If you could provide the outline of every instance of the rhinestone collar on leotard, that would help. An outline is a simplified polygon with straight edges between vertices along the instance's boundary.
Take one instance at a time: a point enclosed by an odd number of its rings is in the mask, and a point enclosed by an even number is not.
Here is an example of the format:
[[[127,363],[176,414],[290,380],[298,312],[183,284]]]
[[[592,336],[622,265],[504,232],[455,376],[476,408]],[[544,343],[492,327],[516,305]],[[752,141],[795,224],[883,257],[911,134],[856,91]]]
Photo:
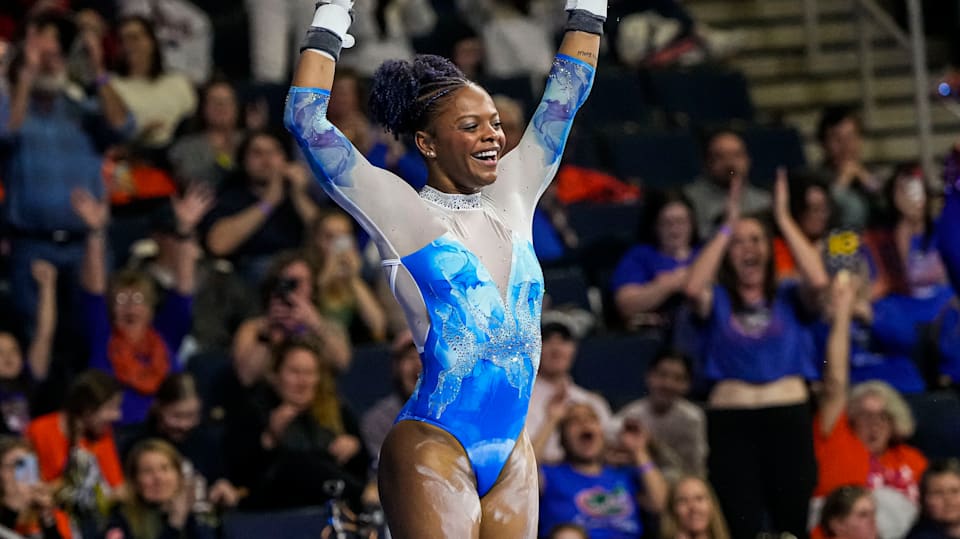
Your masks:
[[[470,194],[454,194],[442,192],[426,184],[419,193],[420,197],[425,200],[447,209],[452,210],[464,210],[481,209],[481,192]]]

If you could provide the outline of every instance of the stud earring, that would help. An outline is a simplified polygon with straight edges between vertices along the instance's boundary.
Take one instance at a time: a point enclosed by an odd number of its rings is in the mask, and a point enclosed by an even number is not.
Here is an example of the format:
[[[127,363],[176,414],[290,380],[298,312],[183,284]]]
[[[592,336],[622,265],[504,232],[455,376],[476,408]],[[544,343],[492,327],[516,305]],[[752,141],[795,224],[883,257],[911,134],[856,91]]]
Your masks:
[[[427,156],[431,158],[437,157],[436,156],[435,152],[431,151],[429,152],[427,152]]]

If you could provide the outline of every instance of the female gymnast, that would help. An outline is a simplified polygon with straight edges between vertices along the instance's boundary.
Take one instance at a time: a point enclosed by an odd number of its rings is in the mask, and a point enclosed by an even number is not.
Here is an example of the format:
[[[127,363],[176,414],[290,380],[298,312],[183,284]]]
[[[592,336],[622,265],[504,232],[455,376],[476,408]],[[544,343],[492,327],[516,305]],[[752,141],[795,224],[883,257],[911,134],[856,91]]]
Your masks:
[[[318,5],[287,100],[284,122],[297,140],[322,187],[370,233],[380,252],[391,287],[403,307],[423,361],[421,380],[382,447],[379,472],[380,494],[392,536],[398,539],[431,537],[534,538],[537,531],[537,470],[529,439],[523,429],[540,352],[540,314],[544,280],[531,243],[533,209],[555,173],[574,117],[592,85],[607,0],[567,0],[568,24],[540,104],[517,149],[503,156],[504,137],[496,108],[487,92],[467,79],[447,60],[432,56],[384,63],[374,76],[370,106],[372,118],[396,135],[412,135],[428,166],[428,183],[419,193],[390,172],[373,167],[325,117],[339,49],[350,45],[351,0],[332,0]]]

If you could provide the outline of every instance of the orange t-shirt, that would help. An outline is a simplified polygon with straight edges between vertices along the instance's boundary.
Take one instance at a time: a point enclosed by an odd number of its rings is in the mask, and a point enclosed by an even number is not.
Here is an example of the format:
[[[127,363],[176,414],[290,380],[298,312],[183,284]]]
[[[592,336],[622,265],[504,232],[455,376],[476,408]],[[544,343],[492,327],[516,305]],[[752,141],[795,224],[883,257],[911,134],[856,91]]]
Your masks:
[[[61,427],[61,413],[55,412],[37,418],[28,425],[26,434],[37,455],[42,480],[49,482],[62,476],[69,456],[69,439]],[[80,446],[94,455],[104,478],[110,486],[115,488],[123,483],[123,474],[111,429],[105,435],[94,441],[83,438],[79,441]]]
[[[831,433],[825,436],[821,429],[821,418],[818,413],[814,421],[814,447],[819,469],[818,484],[814,493],[814,497],[823,497],[838,487],[851,484],[864,486],[872,489],[884,486],[900,491],[910,499],[917,501],[919,494],[919,481],[928,464],[926,458],[916,449],[906,444],[894,444],[878,458],[873,458],[864,444],[852,430],[845,410],[838,419]]]

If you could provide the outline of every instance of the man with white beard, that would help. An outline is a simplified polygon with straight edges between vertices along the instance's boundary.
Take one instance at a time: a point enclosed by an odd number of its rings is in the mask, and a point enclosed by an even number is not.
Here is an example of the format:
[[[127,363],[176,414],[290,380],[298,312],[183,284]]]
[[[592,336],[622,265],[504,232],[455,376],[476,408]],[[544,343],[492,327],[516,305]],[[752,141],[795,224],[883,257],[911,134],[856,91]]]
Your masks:
[[[0,173],[6,189],[5,216],[12,233],[11,286],[15,306],[24,320],[35,320],[36,298],[30,270],[33,259],[43,259],[55,264],[61,274],[71,279],[82,260],[86,227],[72,210],[70,199],[74,190],[85,189],[99,197],[104,196],[104,185],[101,178],[102,148],[132,132],[133,122],[121,100],[110,86],[99,41],[94,35],[85,33],[74,43],[75,28],[71,22],[55,14],[41,13],[27,22],[25,36],[9,68],[9,90],[0,94],[0,150],[5,154]],[[68,80],[65,53],[75,46],[86,55],[95,82],[88,92]]]

